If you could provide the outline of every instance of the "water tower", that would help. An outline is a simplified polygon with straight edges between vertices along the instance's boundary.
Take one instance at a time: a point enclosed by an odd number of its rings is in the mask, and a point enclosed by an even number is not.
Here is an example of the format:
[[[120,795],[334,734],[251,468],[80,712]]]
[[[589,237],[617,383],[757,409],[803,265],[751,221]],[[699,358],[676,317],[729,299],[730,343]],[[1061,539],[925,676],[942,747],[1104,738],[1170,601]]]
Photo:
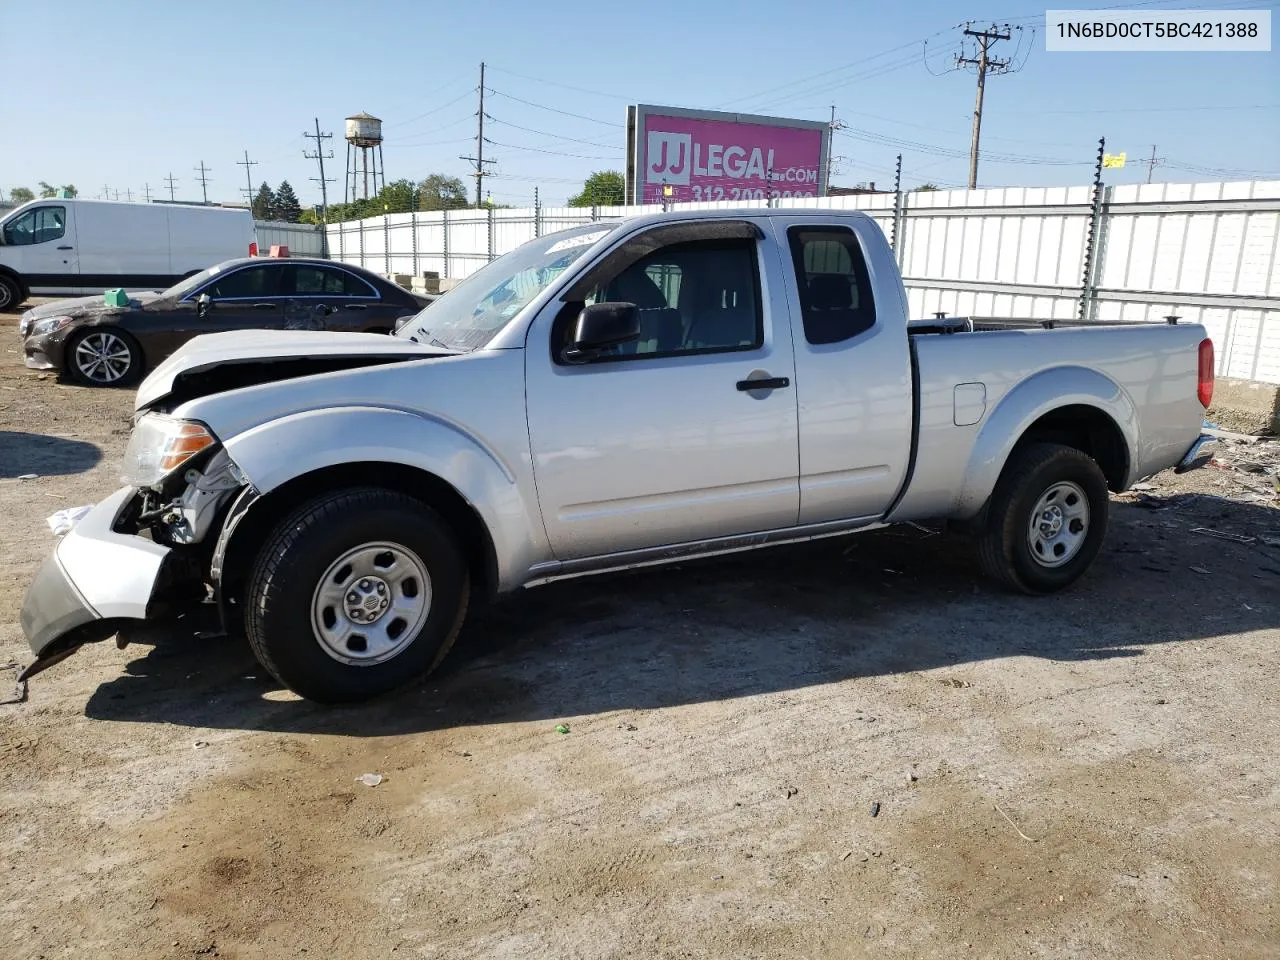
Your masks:
[[[347,142],[347,172],[344,185],[344,202],[370,197],[370,176],[372,172],[373,196],[379,191],[379,180],[385,187],[385,175],[383,170],[381,120],[367,113],[362,112],[345,118],[345,138]]]

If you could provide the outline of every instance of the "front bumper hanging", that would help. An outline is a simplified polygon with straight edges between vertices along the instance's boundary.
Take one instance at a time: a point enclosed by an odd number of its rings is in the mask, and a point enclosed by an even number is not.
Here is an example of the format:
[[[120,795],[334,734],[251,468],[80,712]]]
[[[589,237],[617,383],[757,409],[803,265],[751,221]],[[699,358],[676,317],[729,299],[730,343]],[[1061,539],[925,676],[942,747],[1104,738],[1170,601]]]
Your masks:
[[[95,506],[57,545],[28,588],[21,613],[21,626],[36,660],[23,671],[22,678],[31,677],[69,655],[84,644],[108,638],[127,620],[145,620],[171,549],[140,536],[115,531],[116,521],[136,492],[132,487],[123,487]]]

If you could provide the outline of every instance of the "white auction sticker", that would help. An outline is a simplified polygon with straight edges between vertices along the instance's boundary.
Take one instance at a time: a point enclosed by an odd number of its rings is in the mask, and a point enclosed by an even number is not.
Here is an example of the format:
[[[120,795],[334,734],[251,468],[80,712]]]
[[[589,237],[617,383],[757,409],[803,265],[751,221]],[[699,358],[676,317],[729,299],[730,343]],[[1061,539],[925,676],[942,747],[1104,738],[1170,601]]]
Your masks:
[[[1271,52],[1271,10],[1154,10],[1046,10],[1046,52]]]
[[[582,246],[589,246],[608,234],[610,230],[601,230],[601,231],[584,234],[559,241],[548,248],[547,253],[553,253]]]

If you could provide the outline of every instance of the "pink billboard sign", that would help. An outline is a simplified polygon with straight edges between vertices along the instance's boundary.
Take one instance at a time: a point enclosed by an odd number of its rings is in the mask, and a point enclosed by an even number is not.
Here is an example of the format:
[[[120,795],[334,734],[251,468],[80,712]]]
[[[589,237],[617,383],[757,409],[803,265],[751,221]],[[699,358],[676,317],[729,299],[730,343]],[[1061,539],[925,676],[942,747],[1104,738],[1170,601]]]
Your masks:
[[[783,197],[811,197],[825,195],[825,177],[830,131],[826,123],[644,106],[635,107],[635,129],[629,132],[634,148],[631,189],[632,202],[736,201]]]

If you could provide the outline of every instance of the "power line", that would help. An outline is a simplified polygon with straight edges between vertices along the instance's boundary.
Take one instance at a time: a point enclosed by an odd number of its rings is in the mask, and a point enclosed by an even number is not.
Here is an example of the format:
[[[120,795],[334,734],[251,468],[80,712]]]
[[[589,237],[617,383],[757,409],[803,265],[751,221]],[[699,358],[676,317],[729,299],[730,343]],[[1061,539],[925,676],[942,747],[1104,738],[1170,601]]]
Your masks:
[[[554,141],[565,141],[607,149],[614,149],[614,144],[603,144],[598,142],[565,136],[556,135],[546,131],[526,127],[490,116],[489,121],[519,130],[549,137]]]
[[[257,161],[251,161],[247,149],[244,152],[244,161],[236,161],[237,165],[245,166],[247,188],[245,192],[246,203],[252,208],[254,196],[252,184],[251,167],[257,165]]]
[[[208,204],[207,191],[208,178],[206,173],[210,171],[201,160],[199,167],[194,169],[198,169],[200,173],[199,179],[202,187],[203,203]]]
[[[433,115],[464,99],[469,96],[474,92],[474,88],[470,88],[454,98],[434,108],[416,116],[391,124],[385,125],[388,129],[406,125]]]
[[[530,146],[505,143],[486,138],[485,143],[514,150],[526,151],[558,156],[589,160],[616,161],[625,151],[620,147],[614,156],[605,156],[585,155]]]
[[[500,97],[540,109],[570,117],[616,128],[626,126],[622,122],[606,121],[563,110],[520,98],[492,88],[489,92]]]
[[[327,201],[327,184],[336,180],[326,177],[324,169],[324,159],[331,159],[334,155],[331,149],[326,155],[323,150],[324,141],[333,138],[331,133],[321,133],[318,118],[314,118],[315,126],[315,134],[303,132],[303,137],[316,140],[316,148],[314,153],[303,152],[304,159],[316,159],[319,165],[319,178],[308,178],[313,182],[319,182],[322,195],[323,220],[327,223],[328,206]]]
[[[977,66],[977,87],[971,139],[969,171],[969,189],[976,189],[980,135],[986,77],[988,72],[999,73],[1007,71],[1011,63],[1009,59],[996,59],[989,56],[990,47],[1000,41],[1007,41],[1012,37],[1007,23],[1002,31],[993,26],[987,30],[976,31],[967,26],[963,32],[964,36],[973,37],[977,41],[979,52],[976,58],[957,57],[957,66],[970,65]]]
[[[633,101],[637,98],[620,94],[586,88],[531,76],[491,65],[488,69],[533,82],[559,87],[580,93],[598,96],[606,98]]]

